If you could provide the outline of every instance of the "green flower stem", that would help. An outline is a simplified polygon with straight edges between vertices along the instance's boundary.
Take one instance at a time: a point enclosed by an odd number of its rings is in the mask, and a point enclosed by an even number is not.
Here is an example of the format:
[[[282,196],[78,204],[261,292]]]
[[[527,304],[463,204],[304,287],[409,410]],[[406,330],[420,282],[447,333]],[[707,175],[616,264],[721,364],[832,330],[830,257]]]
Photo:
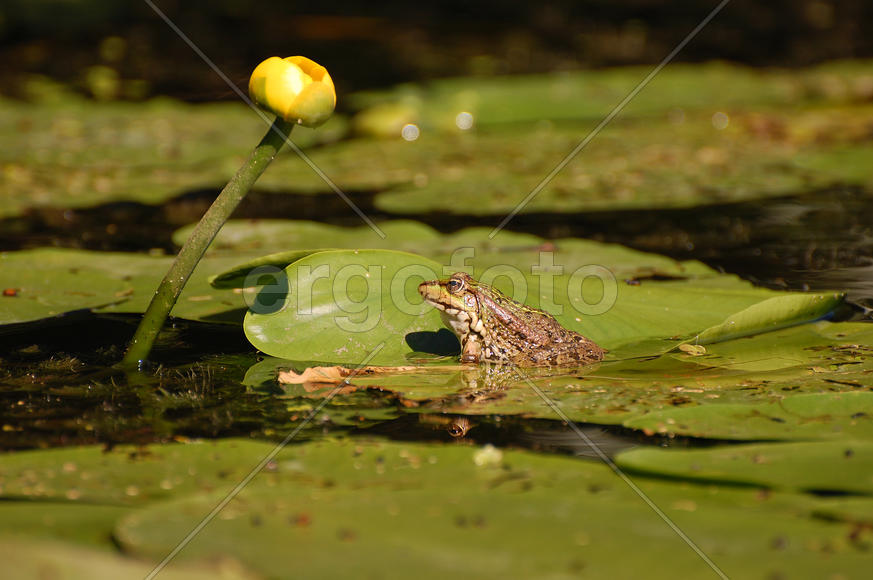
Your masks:
[[[157,290],[141,321],[122,361],[122,366],[130,368],[139,366],[148,356],[160,330],[192,273],[220,229],[281,149],[293,128],[293,124],[277,118],[249,158],[224,188],[207,211],[183,246]]]

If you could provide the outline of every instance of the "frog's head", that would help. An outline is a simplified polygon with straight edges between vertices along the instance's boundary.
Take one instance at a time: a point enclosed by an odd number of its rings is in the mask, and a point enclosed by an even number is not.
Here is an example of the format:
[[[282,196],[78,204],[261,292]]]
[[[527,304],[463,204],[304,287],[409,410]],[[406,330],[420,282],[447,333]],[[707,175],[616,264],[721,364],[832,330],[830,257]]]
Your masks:
[[[446,280],[437,280],[425,281],[419,285],[418,290],[426,302],[440,310],[443,320],[454,332],[457,336],[462,337],[469,334],[471,326],[481,329],[479,300],[477,296],[478,283],[464,272],[457,272]]]
[[[453,274],[448,280],[434,280],[422,282],[418,287],[418,291],[427,302],[437,308],[451,315],[457,314],[453,310],[469,313],[478,313],[479,307],[475,292],[478,283],[463,271]]]

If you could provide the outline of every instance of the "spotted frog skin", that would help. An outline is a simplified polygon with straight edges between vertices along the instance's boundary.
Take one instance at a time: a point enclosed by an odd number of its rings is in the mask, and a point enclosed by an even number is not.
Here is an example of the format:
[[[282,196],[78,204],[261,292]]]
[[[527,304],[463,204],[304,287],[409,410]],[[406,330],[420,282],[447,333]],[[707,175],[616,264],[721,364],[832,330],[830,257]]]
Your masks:
[[[601,360],[606,351],[589,339],[564,327],[549,313],[514,301],[496,289],[478,282],[465,273],[459,271],[446,280],[426,281],[419,285],[418,291],[427,302],[440,310],[443,321],[459,338],[462,346],[461,363],[493,362],[514,364],[518,366],[562,366],[591,364]]]

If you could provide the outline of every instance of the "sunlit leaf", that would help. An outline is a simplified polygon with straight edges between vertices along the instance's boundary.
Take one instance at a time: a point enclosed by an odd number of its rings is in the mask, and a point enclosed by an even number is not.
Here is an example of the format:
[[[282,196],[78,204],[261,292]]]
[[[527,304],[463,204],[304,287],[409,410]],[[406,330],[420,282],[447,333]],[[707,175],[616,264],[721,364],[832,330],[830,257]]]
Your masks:
[[[832,312],[844,300],[844,294],[840,293],[821,294],[795,293],[775,297],[762,301],[727,318],[722,324],[705,329],[693,339],[694,344],[707,344],[724,341],[769,331],[821,318]]]
[[[4,537],[0,545],[0,556],[9,570],[14,570],[15,578],[30,579],[54,578],[66,580],[115,580],[121,578],[141,578],[151,574],[160,558],[151,562],[134,559],[103,549],[80,547],[59,542],[43,541]],[[229,580],[255,580],[258,576],[246,570],[237,562],[227,560],[223,562],[189,563],[184,565],[167,567],[160,572],[161,577],[170,580],[208,580],[220,577]]]
[[[432,341],[441,325],[437,311],[423,303],[417,291],[419,282],[437,277],[441,268],[438,263],[416,255],[386,250],[339,250],[314,253],[293,263],[276,276],[276,281],[261,290],[246,316],[244,326],[247,338],[257,348],[268,355],[297,360],[314,360],[352,364],[403,364],[406,356]]]
[[[624,426],[653,433],[666,433],[716,439],[769,440],[790,439],[873,439],[873,391],[793,394],[761,403],[713,403],[652,412],[624,422]]]
[[[120,313],[140,313],[145,311],[160,281],[172,262],[173,257],[159,257],[135,254],[47,248],[17,252],[8,252],[0,255],[0,287],[6,291],[0,298],[0,323],[5,324],[31,321],[84,308]],[[238,263],[251,254],[237,253],[203,260],[195,271],[172,312],[173,316],[194,320],[241,324],[246,304],[242,294],[212,288],[208,282],[209,277]]]
[[[502,449],[359,440],[305,445],[283,449],[269,472],[259,474],[179,556],[180,560],[217,554],[232,555],[268,577],[304,576],[310,578],[381,575],[390,562],[391,575],[441,578],[461,572],[480,578],[574,577],[580,571],[602,578],[616,574],[653,578],[698,577],[713,572],[637,494],[602,463]],[[834,525],[810,516],[819,503],[797,494],[759,494],[754,490],[691,486],[634,478],[639,490],[707,554],[717,554],[718,565],[731,577],[754,576],[764,569],[789,576],[865,573],[867,554],[848,548],[844,539],[850,524]],[[115,535],[126,552],[145,557],[161,557],[227,494],[223,489],[150,506],[120,522]],[[773,549],[774,538],[782,538],[779,551]]]
[[[873,461],[873,440],[844,439],[840,441],[754,444],[689,450],[636,449],[620,453],[615,459],[620,467],[636,473],[698,481],[733,483],[792,490],[873,494],[873,481],[870,477],[870,466]]]

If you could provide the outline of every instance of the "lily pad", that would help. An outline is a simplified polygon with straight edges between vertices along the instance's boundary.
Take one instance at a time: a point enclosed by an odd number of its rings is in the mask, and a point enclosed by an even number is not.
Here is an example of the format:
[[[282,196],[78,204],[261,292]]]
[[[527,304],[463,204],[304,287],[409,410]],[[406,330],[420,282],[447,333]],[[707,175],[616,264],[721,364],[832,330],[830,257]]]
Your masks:
[[[0,556],[9,570],[14,570],[15,578],[49,578],[61,580],[114,580],[120,578],[141,578],[149,575],[157,564],[136,560],[103,550],[73,546],[58,542],[25,540],[5,537],[0,542]],[[234,580],[254,580],[258,576],[244,569],[239,563],[228,558],[218,562],[190,563],[180,566],[172,566],[160,572],[161,578],[183,580],[206,580],[218,577]]]
[[[791,395],[763,404],[712,404],[686,407],[651,413],[623,422],[626,427],[658,433],[666,433],[720,439],[769,440],[788,439],[873,439],[873,392],[816,393]]]
[[[873,441],[845,439],[839,441],[754,444],[691,450],[636,449],[620,453],[615,460],[619,466],[634,473],[699,481],[731,483],[791,490],[869,494],[873,493],[873,479],[870,474],[873,461]]]
[[[505,230],[493,239],[489,238],[490,228],[466,228],[451,234],[440,234],[433,229],[418,222],[395,220],[378,223],[386,238],[381,238],[369,226],[341,227],[306,221],[282,220],[231,220],[223,226],[212,247],[216,254],[229,251],[238,252],[256,249],[272,253],[241,264],[215,277],[212,284],[218,287],[243,287],[246,275],[252,270],[265,266],[283,268],[315,250],[306,248],[392,249],[414,253],[449,264],[441,271],[447,275],[463,269],[467,261],[484,270],[496,266],[515,266],[525,273],[535,266],[552,267],[543,261],[551,258],[554,267],[567,271],[573,271],[585,265],[598,264],[608,267],[616,278],[693,278],[718,276],[715,271],[696,261],[677,261],[664,256],[634,250],[618,245],[574,238],[549,239]],[[187,227],[175,232],[174,241],[183,243],[193,228]]]
[[[346,572],[355,576],[382,571],[389,560],[397,573],[415,570],[418,575],[438,577],[462,569],[479,577],[571,577],[581,568],[602,577],[626,572],[668,577],[709,573],[709,568],[637,494],[604,465],[566,457],[476,447],[394,443],[360,439],[288,446],[180,553],[168,571],[191,572],[188,564],[221,555],[265,576],[335,577]],[[62,512],[96,505],[123,503],[139,505],[117,524],[113,535],[127,554],[156,561],[164,557],[276,445],[249,441],[227,440],[215,442],[117,449],[108,452],[98,447],[21,452],[7,457],[2,466],[4,500],[51,498]],[[767,494],[721,486],[686,486],[633,476],[636,486],[731,577],[750,576],[762,570],[784,574],[848,574],[867,569],[867,553],[849,540],[853,521],[820,517],[834,504],[807,496],[778,492]],[[54,558],[71,551],[89,560],[106,553],[41,543]],[[37,554],[20,547],[16,551],[34,562]],[[4,540],[4,545],[24,546],[24,540]],[[861,501],[860,510],[869,514],[871,507]],[[520,525],[531,533],[516,534]],[[21,507],[44,505],[27,501]],[[115,563],[130,562],[112,555]]]
[[[6,456],[0,467],[0,480],[3,484],[0,497],[5,500],[37,500],[76,504],[123,506],[138,505],[157,499],[165,499],[176,495],[214,489],[225,482],[241,479],[258,459],[267,445],[241,440],[231,444],[223,443],[217,446],[210,443],[156,446],[140,453],[136,448],[120,447],[109,453],[98,447],[63,448],[20,452]]]
[[[32,540],[36,538],[60,540],[71,543],[112,549],[111,536],[115,523],[132,510],[125,506],[29,501],[2,501],[0,505],[0,535],[9,538],[13,536],[27,537]]]
[[[397,244],[421,247],[441,237],[435,230],[419,222],[408,220],[394,220],[378,224],[378,231],[366,225],[355,227],[341,227],[311,221],[258,219],[260,220],[229,220],[222,228],[210,247],[212,251],[228,250],[264,250],[287,251],[320,247],[397,249]],[[196,224],[192,224],[174,232],[173,241],[180,246],[185,242]]]
[[[223,289],[241,288],[245,289],[264,284],[272,283],[272,279],[263,280],[262,275],[273,272],[277,269],[282,270],[294,262],[320,250],[292,250],[262,256],[237,265],[230,269],[210,277],[209,282],[214,288]]]
[[[244,325],[247,338],[255,347],[269,355],[284,358],[344,362],[352,364],[397,364],[413,351],[409,343],[409,334],[435,332],[439,329],[439,317],[436,310],[424,305],[416,289],[420,282],[437,276],[442,266],[421,256],[386,250],[362,250],[358,251],[326,251],[312,254],[288,266],[284,272],[284,286],[273,284],[262,289],[253,308],[247,313]]]
[[[867,63],[791,71],[761,71],[715,63],[703,65],[672,65],[660,73],[593,142],[526,206],[525,211],[586,211],[635,207],[686,207],[707,203],[781,195],[835,183],[870,183],[861,162],[869,158],[861,131],[873,113],[864,102]],[[310,152],[312,161],[345,192],[376,192],[375,204],[383,210],[404,213],[440,210],[458,214],[504,215],[516,206],[650,70],[630,67],[539,76],[449,78],[426,85],[358,95],[360,107],[400,107],[420,125],[421,136],[415,141],[356,138],[343,141],[349,124],[338,115],[317,131],[296,129],[291,137],[301,146],[323,144]],[[0,111],[3,173],[1,215],[17,216],[29,208],[92,206],[123,199],[158,204],[187,191],[221,187],[243,162],[249,150],[239,143],[255,144],[267,128],[262,119],[241,103],[185,104],[161,98],[144,103],[94,102],[68,95],[56,103],[25,104],[4,98]],[[325,181],[294,154],[286,151],[261,179],[257,188],[266,191],[335,195]],[[473,128],[463,132],[458,126],[458,113],[469,113]],[[713,124],[713,114],[722,114],[728,125]]]
[[[125,281],[81,263],[65,260],[62,252],[7,252],[0,254],[0,287],[3,291],[0,301],[0,324],[20,323],[51,317],[75,310],[95,308],[125,301],[133,288]]]
[[[700,334],[713,341],[747,336],[823,317],[840,303],[842,294],[788,294],[756,288],[734,276],[720,275],[696,263],[678,263],[616,246],[580,240],[558,240],[549,246],[534,237],[500,236],[496,244],[463,246],[467,241],[482,240],[479,230],[466,231],[429,241],[429,254],[455,265],[443,267],[424,257],[379,250],[335,250],[313,253],[309,250],[271,255],[235,267],[215,279],[221,285],[240,284],[256,267],[272,266],[272,278],[266,288],[247,302],[261,308],[247,317],[246,328],[250,342],[265,353],[282,358],[358,365],[377,344],[403,344],[408,333],[440,330],[435,310],[422,304],[413,284],[405,282],[409,313],[399,313],[390,297],[397,273],[416,263],[429,263],[428,277],[444,277],[458,269],[468,269],[483,283],[492,284],[522,302],[550,311],[563,325],[583,333],[610,350],[629,345],[617,351],[624,357],[660,354],[674,348],[680,339]],[[389,277],[352,299],[360,319],[369,321],[366,331],[355,339],[336,323],[338,313],[332,277],[317,282],[311,310],[302,316],[295,315],[297,264],[309,271],[350,268],[362,272],[388,263],[390,269],[379,275]],[[689,278],[628,284],[617,281],[618,276],[667,271],[678,277],[685,273]],[[373,364],[405,364],[409,346],[383,352]],[[384,309],[385,321],[398,317],[408,322],[377,324],[379,310]],[[456,243],[459,250],[450,254],[441,252]],[[431,322],[413,319],[421,314],[430,316]],[[278,269],[299,257],[283,272]],[[419,272],[418,282],[427,276]]]
[[[472,417],[479,415],[510,415],[555,420],[555,410],[530,387],[530,380],[574,422],[623,425],[655,434],[742,439],[790,439],[835,438],[846,435],[866,437],[869,431],[863,408],[867,403],[857,389],[864,389],[873,366],[870,348],[858,345],[873,343],[873,328],[870,324],[819,322],[710,346],[706,356],[670,355],[609,361],[582,369],[536,370],[502,373],[486,367],[432,368],[418,374],[374,377],[355,376],[349,386],[397,395],[407,412],[460,414]],[[783,407],[796,402],[805,402],[812,416],[782,413]],[[830,410],[815,413],[817,405],[838,410],[843,401],[853,402],[853,412]],[[266,363],[257,379],[261,385],[276,378]],[[322,398],[325,393],[288,392],[304,399]],[[689,422],[698,412],[702,420]],[[611,353],[621,356],[622,347]]]
[[[457,114],[468,111],[476,127],[489,127],[513,123],[529,123],[547,119],[558,121],[599,120],[621,101],[651,71],[650,67],[637,66],[587,71],[563,71],[553,74],[463,77],[435,80],[423,85],[404,84],[388,90],[363,92],[350,95],[350,101],[365,112],[371,107],[393,104],[405,107],[412,119],[426,129],[458,132]],[[633,117],[644,117],[666,113],[671,110],[728,109],[750,106],[768,106],[797,103],[812,95],[808,89],[814,79],[779,71],[765,71],[723,63],[708,63],[699,65],[673,64],[663,70],[625,108],[624,114]],[[857,66],[841,71],[850,80],[868,74],[864,67]],[[813,68],[803,72],[812,75],[818,71]],[[724,91],[723,86],[732,86],[732,91]]]
[[[758,140],[739,129],[720,131],[712,127],[712,111],[689,117],[682,127],[671,125],[667,117],[642,124],[615,120],[584,152],[562,170],[522,210],[526,212],[586,212],[610,209],[675,208],[785,195],[834,181],[829,177],[799,170],[790,164],[794,147]],[[596,125],[592,122],[585,126],[516,126],[457,135],[423,134],[415,142],[353,139],[311,152],[311,159],[345,191],[376,191],[375,207],[398,215],[438,211],[461,215],[504,215],[514,210]],[[261,184],[261,189],[298,193],[331,193],[319,177],[289,158],[279,158]]]
[[[0,254],[0,286],[8,291],[0,300],[0,323],[7,324],[31,321],[85,308],[103,312],[140,313],[145,311],[160,281],[174,258],[133,254],[46,248]],[[238,253],[234,256],[207,258],[199,264],[173,310],[173,316],[187,319],[240,324],[246,305],[242,294],[218,290],[209,286],[208,277],[228,268],[251,254]]]
[[[230,554],[268,577],[299,575],[309,578],[380,575],[390,561],[392,574],[434,578],[462,572],[484,578],[575,577],[581,571],[599,577],[626,575],[666,578],[706,575],[713,572],[639,496],[602,464],[569,458],[504,450],[359,440],[288,447],[277,456],[274,468],[253,480],[198,536],[179,556],[180,560]],[[849,524],[831,524],[809,516],[817,503],[794,493],[763,496],[750,490],[670,484],[637,478],[638,488],[730,577],[754,576],[763,570],[776,575],[854,573],[866,570],[867,555],[844,540]],[[154,558],[164,554],[215,506],[226,490],[151,505],[120,522],[115,535],[127,553]]]
[[[844,294],[839,293],[831,294],[791,294],[769,298],[731,316],[721,324],[707,329],[698,334],[692,342],[702,345],[730,340],[736,338],[773,330],[821,318],[831,313],[844,300]]]
[[[167,99],[154,99],[146,103],[96,102],[69,95],[60,103],[25,104],[7,99],[0,100],[0,160],[4,167],[4,178],[0,183],[0,216],[18,215],[28,208],[41,207],[69,208],[91,206],[118,200],[160,203],[189,190],[213,187],[217,190],[233,175],[269,127],[262,119],[243,103],[187,104]],[[346,122],[339,116],[317,132],[303,128],[294,131],[292,138],[300,147],[338,139],[346,132]],[[293,153],[285,152],[301,162]]]
[[[864,87],[869,85],[869,69],[866,62],[817,67],[795,72],[760,71],[714,63],[706,65],[672,65],[659,73],[594,140],[526,205],[522,211],[593,211],[610,208],[681,207],[786,194],[832,183],[869,184],[863,161],[870,157],[860,120],[872,118]],[[649,69],[628,67],[620,69],[506,77],[442,79],[423,86],[403,85],[392,90],[358,95],[359,106],[379,108],[403,107],[407,121],[417,123],[422,131],[415,148],[429,151],[425,159],[404,166],[417,168],[405,176],[397,164],[393,189],[376,195],[376,207],[395,213],[444,211],[461,214],[504,214],[516,207],[648,73]],[[344,171],[342,163],[329,158],[338,148],[320,160],[336,168],[339,180],[351,186],[362,172]],[[434,140],[450,142],[455,150],[476,149],[464,159],[436,152]],[[408,158],[414,149],[401,141],[397,130],[392,159]],[[458,129],[460,116],[473,123],[476,131]],[[441,165],[427,163],[436,155],[441,156]]]

